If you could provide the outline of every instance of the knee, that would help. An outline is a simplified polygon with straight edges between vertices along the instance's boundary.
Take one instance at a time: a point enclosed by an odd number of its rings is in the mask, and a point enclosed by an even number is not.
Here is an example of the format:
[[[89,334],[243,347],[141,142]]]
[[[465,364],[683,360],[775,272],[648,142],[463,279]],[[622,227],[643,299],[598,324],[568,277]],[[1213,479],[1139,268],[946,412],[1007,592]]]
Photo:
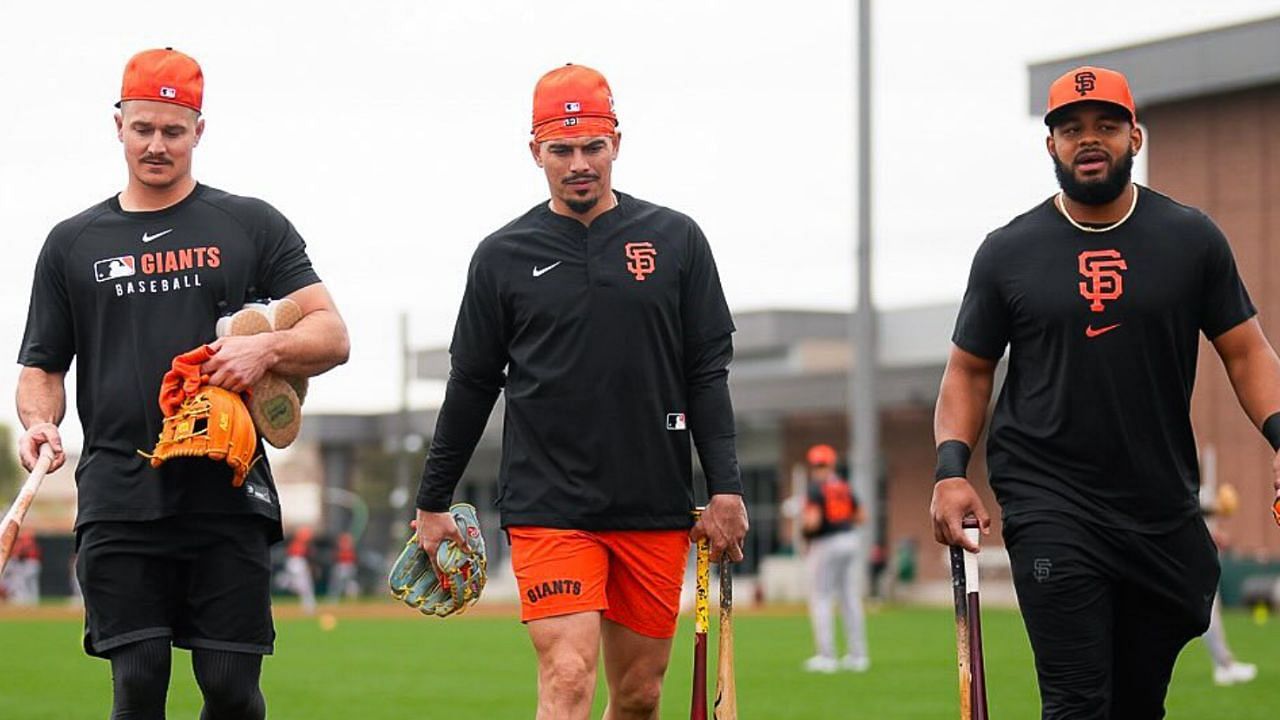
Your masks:
[[[205,711],[201,718],[213,719],[230,718],[243,719],[264,717],[264,704],[258,681],[257,664],[260,658],[244,655],[242,662],[237,664],[222,658],[226,666],[205,662],[196,662],[196,679],[204,699]]]
[[[594,688],[595,678],[595,666],[584,659],[576,656],[564,656],[547,660],[540,671],[542,690],[545,694],[558,701],[572,703],[583,700],[589,696]]]
[[[206,715],[216,718],[245,718],[254,717],[259,704],[260,690],[256,684],[232,682],[224,678],[200,684],[206,708]]]
[[[206,715],[213,717],[255,717],[262,693],[256,683],[233,682],[228,679],[222,678],[200,684],[200,690],[205,696]]]
[[[658,709],[662,687],[662,677],[624,682],[615,695],[611,700],[611,705],[616,705],[617,709],[627,716],[650,717]]]

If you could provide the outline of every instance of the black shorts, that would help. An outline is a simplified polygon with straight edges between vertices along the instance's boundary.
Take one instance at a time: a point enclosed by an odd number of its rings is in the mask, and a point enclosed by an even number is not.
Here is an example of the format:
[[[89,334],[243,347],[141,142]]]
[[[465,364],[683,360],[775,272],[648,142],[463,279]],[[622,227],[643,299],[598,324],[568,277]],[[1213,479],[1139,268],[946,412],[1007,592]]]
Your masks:
[[[270,603],[270,547],[274,521],[252,515],[186,515],[147,522],[93,522],[78,529],[76,570],[85,602],[85,652],[105,658],[113,648],[148,639],[171,638],[174,646],[271,655],[275,636]]]
[[[1061,515],[1019,518],[1004,525],[1004,537],[1010,556],[1019,603],[1035,657],[1044,720],[1153,720],[1164,717],[1164,701],[1176,658],[1187,642],[1206,631],[1219,577],[1218,554],[1202,519],[1196,516],[1169,533],[1151,535],[1106,528]]]

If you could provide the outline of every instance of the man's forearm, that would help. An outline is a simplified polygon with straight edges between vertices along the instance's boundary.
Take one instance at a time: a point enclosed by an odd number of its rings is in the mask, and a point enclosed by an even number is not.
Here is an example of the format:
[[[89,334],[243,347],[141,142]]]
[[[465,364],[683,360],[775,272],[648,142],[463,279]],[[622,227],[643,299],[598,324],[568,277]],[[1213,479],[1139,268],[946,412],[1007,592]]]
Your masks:
[[[66,408],[65,372],[49,372],[35,367],[24,367],[20,373],[16,397],[17,411],[23,427],[28,428],[36,424],[46,422],[58,425],[64,417]]]
[[[272,333],[272,352],[275,359],[271,369],[280,375],[311,377],[325,372],[348,361],[350,346],[345,324],[337,313],[326,309],[310,312],[290,329]]]
[[[706,479],[708,494],[743,494],[743,489],[736,451],[736,431],[732,405],[727,383],[729,364],[732,358],[731,336],[727,335],[695,348],[690,354],[687,380],[688,422]]]
[[[1280,362],[1270,345],[1265,343],[1254,347],[1247,353],[1231,359],[1224,358],[1224,366],[1242,408],[1256,427],[1260,427],[1269,416],[1280,411]]]
[[[706,479],[708,494],[743,494],[743,489],[740,471],[736,454],[736,432],[731,401],[726,382],[691,390],[689,401],[689,418],[695,444]]]
[[[944,375],[935,412],[934,425],[935,445],[950,440],[958,440],[973,448],[981,434],[993,386],[992,375],[955,368],[949,365]]]
[[[455,367],[450,376],[419,486],[416,503],[417,508],[430,512],[447,512],[454,491],[484,430],[502,383],[470,378]]]

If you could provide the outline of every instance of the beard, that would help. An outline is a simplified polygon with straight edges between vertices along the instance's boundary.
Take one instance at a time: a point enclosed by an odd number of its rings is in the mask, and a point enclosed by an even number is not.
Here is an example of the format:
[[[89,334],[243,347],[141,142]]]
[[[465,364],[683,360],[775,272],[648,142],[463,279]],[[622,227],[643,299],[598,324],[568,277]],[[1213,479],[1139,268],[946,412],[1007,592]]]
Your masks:
[[[1064,193],[1071,199],[1082,204],[1094,206],[1105,204],[1116,200],[1130,182],[1134,155],[1130,150],[1120,161],[1111,167],[1103,178],[1097,180],[1083,181],[1077,180],[1070,166],[1063,163],[1056,158],[1052,158],[1058,182]]]
[[[581,215],[586,214],[598,204],[599,197],[586,199],[566,199],[565,203],[568,208],[575,213]]]

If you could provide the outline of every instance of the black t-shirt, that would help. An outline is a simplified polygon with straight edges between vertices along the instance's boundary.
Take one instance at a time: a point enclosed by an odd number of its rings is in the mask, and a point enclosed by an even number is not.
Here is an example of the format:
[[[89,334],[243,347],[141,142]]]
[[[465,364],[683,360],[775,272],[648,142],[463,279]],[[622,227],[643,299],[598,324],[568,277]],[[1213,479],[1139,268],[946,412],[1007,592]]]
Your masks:
[[[1239,275],[1227,239],[1204,213],[1143,187],[1133,214],[1124,224],[1104,232],[1084,232],[1072,226],[1050,199],[988,236],[976,254],[953,338],[957,347],[994,361],[1009,347],[1008,373],[991,420],[987,453],[991,482],[1007,520],[1031,512],[1066,512],[1106,526],[1149,532],[1170,530],[1198,512],[1199,469],[1189,412],[1201,331],[1211,340],[1256,314]]]
[[[823,482],[809,482],[807,497],[808,505],[817,507],[821,514],[821,521],[817,529],[804,531],[804,536],[811,539],[851,531],[854,527],[859,504],[851,488],[846,480],[838,476],[833,476]]]
[[[503,524],[592,529],[688,528],[693,501],[690,429],[694,432],[711,492],[741,492],[725,378],[734,327],[708,242],[696,224],[683,214],[618,193],[619,205],[585,226],[540,204],[483,241],[474,253],[451,347],[452,376],[424,473],[418,506],[435,510],[446,503],[471,454],[479,429],[448,435],[462,409],[461,395],[467,386],[482,388],[466,413],[478,416],[481,430],[499,387],[506,386],[499,502]],[[701,412],[716,416],[716,433],[701,433],[688,409],[700,389],[721,398]],[[708,454],[704,441],[719,449]]]
[[[26,331],[18,359],[20,364],[61,373],[77,358],[77,403],[85,441],[76,474],[79,508],[76,527],[95,521],[141,521],[188,513],[253,513],[279,521],[279,500],[265,457],[257,462],[241,488],[231,488],[229,465],[202,459],[175,459],[154,470],[138,452],[153,449],[164,420],[157,401],[161,379],[176,355],[215,339],[216,318],[239,309],[246,301],[264,297],[279,298],[318,281],[299,235],[285,217],[265,202],[200,185],[177,205],[155,212],[124,212],[114,196],[57,225],[48,237],[36,265]]]

